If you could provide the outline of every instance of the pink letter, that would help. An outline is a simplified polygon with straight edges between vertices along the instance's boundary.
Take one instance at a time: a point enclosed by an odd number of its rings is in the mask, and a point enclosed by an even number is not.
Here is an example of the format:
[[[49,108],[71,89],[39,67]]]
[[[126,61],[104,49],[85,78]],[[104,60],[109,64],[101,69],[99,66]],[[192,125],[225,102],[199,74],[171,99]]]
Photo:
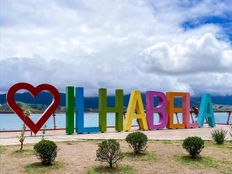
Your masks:
[[[183,122],[185,123],[185,127],[188,128],[195,128],[199,127],[198,124],[199,123],[190,123],[190,94],[188,93],[187,92],[185,96],[183,96],[183,106],[185,109],[183,111]]]
[[[168,120],[168,116],[166,110],[167,102],[165,94],[161,92],[153,91],[147,91],[146,94],[146,115],[147,119],[148,127],[150,130],[157,129],[164,129],[167,124]],[[154,119],[153,115],[154,113],[158,113],[159,115],[159,123],[156,125],[154,125]],[[157,96],[159,101],[159,105],[156,107],[154,107],[154,97]]]

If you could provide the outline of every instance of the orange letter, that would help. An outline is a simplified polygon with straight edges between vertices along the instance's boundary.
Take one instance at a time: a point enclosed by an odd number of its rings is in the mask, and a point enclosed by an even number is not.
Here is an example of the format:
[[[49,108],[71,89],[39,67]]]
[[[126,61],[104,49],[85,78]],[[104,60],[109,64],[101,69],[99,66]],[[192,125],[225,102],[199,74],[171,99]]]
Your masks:
[[[190,94],[185,92],[167,92],[166,95],[168,103],[167,107],[168,117],[169,117],[168,121],[167,128],[188,128],[195,127],[199,126],[195,123],[190,124]],[[173,119],[173,114],[175,114],[176,113],[182,113],[183,121],[183,123],[174,124]],[[182,97],[182,107],[180,108],[176,108],[174,105],[174,98],[177,97]]]

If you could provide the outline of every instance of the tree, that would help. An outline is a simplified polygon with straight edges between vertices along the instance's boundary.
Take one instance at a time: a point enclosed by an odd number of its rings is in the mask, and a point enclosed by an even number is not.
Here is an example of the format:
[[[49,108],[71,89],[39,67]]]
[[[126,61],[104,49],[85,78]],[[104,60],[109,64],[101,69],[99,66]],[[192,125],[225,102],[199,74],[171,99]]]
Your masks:
[[[98,146],[98,149],[96,153],[97,159],[95,159],[102,162],[106,162],[108,163],[110,168],[112,169],[114,164],[116,164],[121,160],[123,159],[123,155],[121,151],[120,150],[120,145],[116,140],[108,139],[110,140],[105,140],[101,142]]]
[[[25,133],[26,127],[25,122],[25,118],[30,116],[31,112],[29,109],[24,109],[23,113],[24,111],[24,117],[22,129],[21,134],[18,136],[20,144],[20,151],[24,150],[23,149],[25,137]]]

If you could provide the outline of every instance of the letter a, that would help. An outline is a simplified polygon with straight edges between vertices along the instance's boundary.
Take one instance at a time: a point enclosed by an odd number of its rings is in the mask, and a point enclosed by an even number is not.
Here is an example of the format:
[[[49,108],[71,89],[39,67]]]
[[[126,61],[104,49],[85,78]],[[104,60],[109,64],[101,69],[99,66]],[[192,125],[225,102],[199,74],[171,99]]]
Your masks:
[[[138,120],[139,128],[143,130],[147,130],[148,128],[145,114],[144,109],[140,92],[136,90],[133,90],[131,93],[131,94],[128,106],[125,120],[124,129],[126,131],[130,130],[132,124],[132,120],[135,119],[137,119]]]
[[[200,105],[200,109],[197,122],[198,122],[199,126],[202,127],[204,126],[204,121],[207,117],[208,121],[209,126],[214,127],[215,125],[215,119],[213,110],[212,105],[211,95],[209,94],[204,94],[202,97],[201,103]]]

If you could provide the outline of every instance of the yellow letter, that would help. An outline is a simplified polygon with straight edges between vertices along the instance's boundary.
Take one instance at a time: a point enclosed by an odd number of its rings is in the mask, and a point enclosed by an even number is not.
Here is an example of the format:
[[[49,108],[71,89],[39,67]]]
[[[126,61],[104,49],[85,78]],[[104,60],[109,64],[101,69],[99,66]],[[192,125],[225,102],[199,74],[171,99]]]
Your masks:
[[[131,93],[131,94],[128,106],[125,120],[124,129],[126,131],[130,130],[132,124],[132,120],[135,119],[137,119],[138,120],[139,128],[143,130],[147,130],[148,128],[145,114],[144,109],[140,92],[136,90],[133,90]]]

